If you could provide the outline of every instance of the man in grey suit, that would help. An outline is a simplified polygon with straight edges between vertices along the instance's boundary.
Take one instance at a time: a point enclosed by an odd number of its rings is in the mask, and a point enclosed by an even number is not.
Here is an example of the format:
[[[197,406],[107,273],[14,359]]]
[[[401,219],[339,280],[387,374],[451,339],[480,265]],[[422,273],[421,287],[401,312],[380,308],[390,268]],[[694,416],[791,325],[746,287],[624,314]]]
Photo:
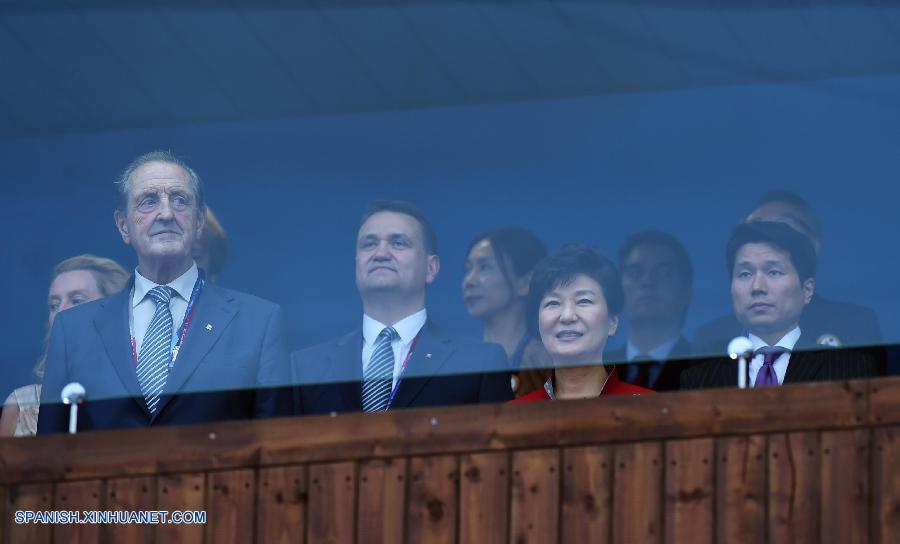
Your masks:
[[[111,297],[79,305],[56,316],[49,343],[38,427],[39,434],[65,431],[68,409],[60,404],[61,389],[69,382],[80,382],[87,391],[87,403],[79,412],[78,430],[157,426],[290,414],[288,359],[281,312],[276,304],[245,294],[223,289],[205,280],[192,257],[193,247],[203,229],[206,209],[203,184],[192,168],[169,152],[157,151],[140,156],[127,167],[118,183],[120,202],[113,216],[123,241],[135,250],[138,264],[133,278],[123,291]]]
[[[504,352],[500,346],[479,341],[450,338],[428,319],[425,303],[427,285],[435,281],[440,268],[435,232],[426,218],[414,205],[401,201],[380,200],[372,203],[363,217],[357,233],[356,262],[356,285],[363,303],[362,327],[336,340],[293,353],[291,359],[292,377],[294,381],[294,414],[307,414],[356,411],[378,412],[394,408],[432,406],[505,401],[511,398],[510,380]]]
[[[754,387],[782,385],[788,383],[862,378],[876,375],[876,362],[869,353],[833,348],[823,350],[801,328],[803,312],[812,299],[815,291],[816,254],[811,239],[782,222],[760,221],[740,224],[735,228],[726,248],[727,265],[731,280],[731,295],[735,317],[752,343],[754,355],[748,366],[747,384]],[[726,358],[706,361],[684,371],[681,376],[681,388],[725,387],[737,385],[737,364]],[[739,330],[734,330],[734,337],[743,333]],[[800,351],[811,348],[820,348],[816,351]]]

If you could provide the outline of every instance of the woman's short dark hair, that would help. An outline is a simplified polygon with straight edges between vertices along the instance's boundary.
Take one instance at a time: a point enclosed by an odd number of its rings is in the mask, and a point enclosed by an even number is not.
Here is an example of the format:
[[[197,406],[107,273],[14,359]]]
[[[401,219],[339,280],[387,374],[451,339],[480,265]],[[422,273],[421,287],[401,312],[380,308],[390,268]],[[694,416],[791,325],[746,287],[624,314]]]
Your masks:
[[[508,226],[495,229],[481,234],[472,241],[466,251],[466,257],[481,240],[489,242],[498,262],[501,272],[509,284],[531,272],[537,263],[547,255],[546,247],[540,239],[529,230],[514,226]]]
[[[623,310],[624,298],[619,272],[613,262],[592,248],[579,244],[568,244],[539,262],[534,268],[530,285],[527,308],[529,328],[534,335],[538,336],[538,317],[541,301],[546,294],[559,287],[567,285],[579,275],[584,275],[596,281],[602,291],[610,316],[616,316]]]
[[[760,243],[767,244],[787,253],[802,282],[815,277],[816,271],[816,257],[815,248],[810,238],[783,222],[767,221],[757,221],[748,223],[743,223],[736,226],[726,246],[726,264],[729,277],[734,273],[734,266],[737,253],[744,245],[752,243]]]

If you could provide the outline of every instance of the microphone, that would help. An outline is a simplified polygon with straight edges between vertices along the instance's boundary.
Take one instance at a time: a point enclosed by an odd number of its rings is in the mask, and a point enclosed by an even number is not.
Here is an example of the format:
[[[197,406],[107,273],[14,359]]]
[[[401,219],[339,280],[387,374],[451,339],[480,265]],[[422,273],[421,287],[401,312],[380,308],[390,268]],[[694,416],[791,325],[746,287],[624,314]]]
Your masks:
[[[748,361],[753,357],[753,349],[751,340],[745,336],[738,336],[731,340],[728,345],[727,350],[730,357],[738,360],[738,388],[747,388],[747,369]]]
[[[61,395],[61,399],[64,404],[70,405],[69,433],[74,435],[77,431],[77,416],[78,404],[82,403],[86,395],[86,390],[79,382],[71,382],[62,389]]]

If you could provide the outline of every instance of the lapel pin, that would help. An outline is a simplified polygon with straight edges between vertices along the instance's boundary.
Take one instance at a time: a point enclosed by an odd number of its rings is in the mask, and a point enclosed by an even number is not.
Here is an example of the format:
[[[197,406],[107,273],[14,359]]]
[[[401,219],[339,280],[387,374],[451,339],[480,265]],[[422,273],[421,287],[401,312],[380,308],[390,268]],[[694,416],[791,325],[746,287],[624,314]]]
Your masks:
[[[212,331],[213,327],[212,324],[207,324],[205,328],[206,328],[207,331]]]
[[[426,353],[425,356],[427,359],[431,359],[432,357],[432,353]]]

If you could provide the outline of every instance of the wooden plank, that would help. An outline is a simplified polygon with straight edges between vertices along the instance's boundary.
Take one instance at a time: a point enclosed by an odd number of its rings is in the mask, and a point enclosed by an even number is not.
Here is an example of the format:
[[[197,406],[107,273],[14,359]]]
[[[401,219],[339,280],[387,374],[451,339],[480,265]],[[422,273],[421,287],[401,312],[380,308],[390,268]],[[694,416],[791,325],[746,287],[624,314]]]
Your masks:
[[[43,511],[53,510],[54,488],[53,484],[26,484],[9,489],[9,497],[10,501],[6,510],[11,515],[20,510]],[[51,541],[52,535],[52,525],[44,524],[17,524],[11,519],[8,526],[8,538],[7,542],[17,544],[47,543]]]
[[[714,534],[714,491],[713,487],[715,446],[714,440],[710,438],[671,441],[666,443],[665,498],[665,526],[666,542],[679,543],[712,543]]]
[[[613,453],[610,447],[597,446],[593,447],[570,448],[563,451],[563,466],[562,528],[561,538],[562,542],[578,543],[608,541],[611,535],[612,501],[612,475]]]
[[[373,460],[361,462],[359,468],[359,492],[357,512],[357,542],[388,543],[402,542],[406,502],[407,462],[404,457],[382,460]]]
[[[458,491],[458,459],[454,456],[437,456],[435,457],[416,457],[411,459],[409,464],[410,480],[408,509],[407,513],[406,542],[435,544],[440,543],[456,543]]]
[[[14,522],[13,518],[14,512],[9,509],[10,501],[9,492],[9,488],[4,486],[0,486],[0,543],[4,543],[9,542],[8,535],[8,526]]]
[[[556,449],[514,451],[512,458],[513,473],[510,512],[510,539],[518,544],[551,542],[558,540],[559,528],[560,475],[560,451]]]
[[[462,475],[460,482],[460,542],[464,544],[486,542],[506,542],[508,538],[509,510],[509,488],[510,482],[508,453],[503,452],[464,454],[460,459],[460,471]]]
[[[870,435],[867,429],[851,431],[822,432],[821,437],[822,460],[821,465],[821,543],[842,543],[851,542],[862,544],[869,542],[869,439]]]
[[[277,467],[260,469],[257,502],[257,543],[278,543],[285,544],[299,541],[298,535],[305,535],[305,522],[307,501],[306,468],[301,465]]]
[[[155,479],[151,477],[140,477],[136,478],[121,478],[106,480],[105,489],[104,510],[113,511],[132,511],[155,510]],[[101,539],[109,542],[124,543],[148,543],[153,542],[158,525],[124,524],[102,524],[101,529]]]
[[[184,511],[206,511],[206,475],[202,473],[190,473],[159,476],[156,483],[156,502],[157,508],[171,513],[177,510]],[[203,542],[205,526],[201,524],[168,524],[156,526],[156,544],[165,544],[182,542],[186,543]]]
[[[230,471],[212,472],[207,474],[207,516],[206,533],[208,542],[241,544],[252,542],[254,537],[255,501],[256,495],[255,472],[252,468]]]
[[[195,427],[164,427],[148,429],[129,429],[81,435],[53,435],[18,441],[0,441],[0,484],[89,479],[281,465],[404,456],[444,455],[480,451],[576,446],[615,441],[648,441],[678,438],[807,430],[853,428],[867,417],[867,382],[794,384],[777,388],[692,391],[634,397],[617,397],[560,403],[461,406],[390,411],[384,414],[359,414],[213,423]],[[60,451],[71,452],[64,457],[56,453]]]
[[[770,436],[768,444],[768,540],[773,543],[820,542],[820,449],[818,433],[784,433]]]
[[[730,437],[717,439],[716,518],[717,542],[760,544],[766,541],[766,486],[767,440],[765,436],[756,435],[747,437]]]
[[[894,377],[890,378],[883,378],[870,381],[870,408],[868,422],[872,424],[882,425],[887,424],[900,424],[900,377]]]
[[[638,542],[647,543],[660,542],[662,531],[662,505],[661,494],[663,490],[663,455],[662,444],[658,442],[623,443],[614,447],[614,482],[613,505],[613,542],[627,544]]]
[[[104,486],[102,480],[90,480],[86,481],[62,482],[56,485],[54,503],[54,509],[66,511],[97,511],[102,509]],[[73,524],[58,524],[53,526],[53,538],[54,542],[79,543],[93,543],[98,541],[100,537],[100,524]]]
[[[873,485],[873,540],[878,544],[892,544],[900,533],[900,428],[896,427],[874,429],[874,434]]]
[[[355,493],[356,489],[355,466],[353,462],[310,465],[309,470],[309,493],[307,539],[307,544],[349,544],[353,542],[355,534]]]

